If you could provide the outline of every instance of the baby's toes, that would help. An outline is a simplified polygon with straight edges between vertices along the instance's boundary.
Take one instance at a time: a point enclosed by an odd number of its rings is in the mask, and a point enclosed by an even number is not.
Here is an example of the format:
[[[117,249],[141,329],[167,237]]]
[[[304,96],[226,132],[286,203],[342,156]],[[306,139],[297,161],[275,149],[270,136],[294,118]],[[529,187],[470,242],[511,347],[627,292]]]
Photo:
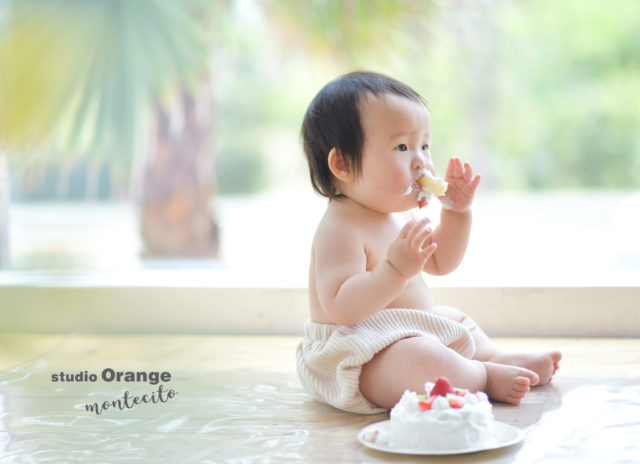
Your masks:
[[[555,351],[551,353],[551,356],[553,364],[553,371],[552,375],[556,373],[559,368],[559,362],[561,361],[562,357],[562,356],[561,352]]]
[[[527,377],[516,377],[514,380],[513,386],[512,387],[514,391],[519,392],[527,393],[530,389],[531,382],[529,378]]]
[[[519,376],[514,378],[512,385],[511,391],[508,396],[507,402],[517,405],[521,402],[524,397],[530,390],[531,379],[529,377]]]
[[[528,381],[528,386],[533,386],[537,385],[540,381],[540,377],[534,372],[527,369],[524,369],[524,371],[523,376],[518,378],[519,379],[526,379],[527,383]],[[525,380],[519,380],[519,383],[523,383]]]
[[[512,391],[512,392],[507,398],[506,402],[512,404],[519,405],[526,394],[526,392],[522,392]]]
[[[506,402],[510,404],[516,405],[520,405],[525,395],[523,394],[512,394],[507,397]]]

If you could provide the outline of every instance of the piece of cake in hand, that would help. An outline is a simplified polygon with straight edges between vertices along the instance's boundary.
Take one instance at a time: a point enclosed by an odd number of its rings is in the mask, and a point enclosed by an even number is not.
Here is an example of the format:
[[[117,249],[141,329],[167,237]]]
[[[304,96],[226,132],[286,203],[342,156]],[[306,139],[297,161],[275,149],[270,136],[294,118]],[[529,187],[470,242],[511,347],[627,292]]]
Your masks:
[[[477,447],[489,442],[493,435],[494,420],[492,406],[484,392],[469,392],[468,390],[453,388],[447,378],[441,377],[434,383],[428,381],[425,385],[425,395],[407,390],[390,413],[390,445],[398,448],[438,450],[463,450]]]
[[[418,204],[420,208],[426,206],[432,195],[439,196],[443,195],[447,191],[448,184],[445,180],[435,177],[428,171],[427,171],[416,181],[421,188],[418,194]]]

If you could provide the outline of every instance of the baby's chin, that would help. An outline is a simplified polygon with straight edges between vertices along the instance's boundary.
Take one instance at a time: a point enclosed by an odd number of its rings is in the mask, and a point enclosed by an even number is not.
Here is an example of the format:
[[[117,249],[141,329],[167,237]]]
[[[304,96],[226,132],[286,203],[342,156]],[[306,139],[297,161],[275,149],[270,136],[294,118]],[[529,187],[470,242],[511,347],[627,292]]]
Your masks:
[[[397,206],[394,210],[394,212],[407,212],[417,208],[418,207],[417,198],[417,194],[413,193],[412,195],[405,195],[397,202]]]
[[[380,190],[376,191],[374,195],[369,195],[365,198],[361,198],[359,202],[371,210],[382,213],[390,214],[410,211],[418,206],[418,191],[411,187],[403,192],[402,189],[392,190],[394,189]]]
[[[405,211],[418,207],[418,196],[421,188],[415,186],[418,185],[414,183],[407,188],[402,194],[402,198],[403,204],[407,205]]]
[[[376,202],[371,204],[371,209],[375,210],[379,212],[389,214],[402,213],[406,213],[416,208],[417,204],[415,198],[413,200],[403,197],[398,199],[398,201]]]

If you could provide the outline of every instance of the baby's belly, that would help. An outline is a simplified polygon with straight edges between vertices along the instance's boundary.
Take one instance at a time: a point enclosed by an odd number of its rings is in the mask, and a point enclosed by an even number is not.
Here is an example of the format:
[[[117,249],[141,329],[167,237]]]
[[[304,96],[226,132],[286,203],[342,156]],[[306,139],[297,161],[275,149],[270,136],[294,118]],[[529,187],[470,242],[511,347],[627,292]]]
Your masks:
[[[417,309],[429,311],[433,310],[433,304],[431,294],[426,284],[419,275],[410,280],[401,293],[386,307],[389,308],[404,308]],[[310,296],[310,311],[311,320],[320,323],[332,323],[326,316],[321,305],[312,279],[309,290]]]
[[[390,308],[405,308],[429,310],[433,309],[433,303],[430,291],[426,284],[420,276],[416,276],[412,280],[408,282],[404,289],[387,307]]]

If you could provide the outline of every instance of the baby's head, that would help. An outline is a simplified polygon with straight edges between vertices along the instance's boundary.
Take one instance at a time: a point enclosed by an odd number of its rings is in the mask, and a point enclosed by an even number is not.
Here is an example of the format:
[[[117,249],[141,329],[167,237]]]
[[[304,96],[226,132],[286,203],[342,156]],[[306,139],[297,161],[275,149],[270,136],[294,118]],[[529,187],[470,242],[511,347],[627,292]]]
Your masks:
[[[381,97],[389,94],[407,98],[425,105],[425,101],[418,93],[402,82],[383,75],[371,72],[354,72],[342,76],[326,84],[310,103],[304,118],[301,131],[304,151],[308,160],[312,185],[317,192],[328,198],[336,198],[340,196],[335,184],[335,179],[329,167],[328,158],[332,149],[339,151],[344,161],[357,177],[361,172],[364,135],[361,122],[360,103],[367,97]]]

